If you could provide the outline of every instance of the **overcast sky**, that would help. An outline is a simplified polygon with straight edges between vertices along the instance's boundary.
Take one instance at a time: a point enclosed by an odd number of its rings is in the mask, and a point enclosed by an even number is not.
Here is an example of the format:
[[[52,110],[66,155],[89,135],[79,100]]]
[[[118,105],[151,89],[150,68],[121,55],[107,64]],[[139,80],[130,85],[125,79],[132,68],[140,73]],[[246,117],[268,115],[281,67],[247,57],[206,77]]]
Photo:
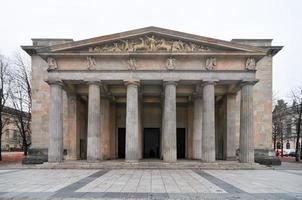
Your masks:
[[[273,38],[273,45],[281,45],[285,48],[274,57],[273,82],[273,88],[278,97],[287,98],[291,89],[298,86],[302,86],[302,50],[298,48],[302,46],[302,0],[210,0],[206,1],[198,0],[186,0],[182,1],[172,0],[154,0],[150,1],[142,0],[103,0],[25,0],[0,0],[0,53],[9,56],[13,55],[17,51],[21,51],[20,45],[31,45],[31,38],[71,38],[78,40],[149,26],[155,26],[226,40],[234,38]]]

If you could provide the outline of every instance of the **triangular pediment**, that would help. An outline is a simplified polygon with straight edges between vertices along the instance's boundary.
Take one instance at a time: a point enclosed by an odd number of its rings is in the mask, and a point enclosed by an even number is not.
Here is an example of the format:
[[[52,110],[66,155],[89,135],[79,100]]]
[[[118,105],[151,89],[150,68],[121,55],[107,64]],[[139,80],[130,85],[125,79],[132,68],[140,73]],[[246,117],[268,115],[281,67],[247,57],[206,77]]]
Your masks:
[[[83,40],[50,46],[39,49],[38,52],[60,53],[61,52],[79,52],[102,53],[129,53],[152,52],[168,52],[166,53],[175,52],[197,53],[212,52],[243,52],[265,54],[266,50],[261,48],[215,39],[186,33],[155,27],[149,27],[145,28],[130,31],[109,35]]]

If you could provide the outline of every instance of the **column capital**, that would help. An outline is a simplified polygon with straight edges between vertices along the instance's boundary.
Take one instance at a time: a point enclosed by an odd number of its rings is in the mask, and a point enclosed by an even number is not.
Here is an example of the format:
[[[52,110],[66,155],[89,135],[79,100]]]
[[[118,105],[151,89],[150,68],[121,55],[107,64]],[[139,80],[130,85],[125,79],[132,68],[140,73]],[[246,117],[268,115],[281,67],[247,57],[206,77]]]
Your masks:
[[[54,80],[45,80],[46,83],[48,83],[48,85],[55,85],[62,86],[63,88],[64,84],[63,81],[58,79]]]
[[[169,85],[173,85],[177,86],[178,82],[177,84],[178,81],[174,80],[163,80],[163,86]]]
[[[193,99],[202,99],[203,97],[203,96],[202,92],[193,92],[193,96],[192,94]]]
[[[239,82],[239,87],[242,88],[243,86],[250,85],[254,85],[260,80],[241,80],[240,84]]]
[[[96,85],[101,86],[102,85],[102,81],[101,80],[93,79],[84,79],[84,82],[88,85]]]
[[[102,99],[106,99],[111,100],[112,98],[112,97],[111,93],[107,92],[105,93],[106,92],[102,92],[101,91],[100,96]]]
[[[202,87],[206,85],[214,85],[220,80],[216,79],[205,79],[205,81],[204,79],[200,85],[202,86],[200,87]]]
[[[124,84],[125,86],[132,85],[140,86],[140,80],[136,79],[126,79],[125,81],[124,79]]]

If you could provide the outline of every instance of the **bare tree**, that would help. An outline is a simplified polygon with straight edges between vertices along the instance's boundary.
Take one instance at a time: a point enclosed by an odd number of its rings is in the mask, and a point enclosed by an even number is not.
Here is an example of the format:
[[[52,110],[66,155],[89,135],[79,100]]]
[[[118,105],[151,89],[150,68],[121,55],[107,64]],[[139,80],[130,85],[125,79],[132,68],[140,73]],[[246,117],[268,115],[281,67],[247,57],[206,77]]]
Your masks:
[[[4,108],[7,103],[9,96],[9,92],[12,78],[11,77],[10,71],[9,64],[8,60],[2,55],[0,55],[0,160],[2,160],[1,147],[1,142],[3,131],[6,125],[8,124],[9,120],[9,119],[4,117]]]
[[[16,114],[15,122],[22,139],[22,146],[25,156],[28,152],[28,148],[31,144],[31,130],[30,126],[31,122],[31,110],[32,106],[31,91],[31,70],[29,65],[21,55],[17,53],[14,60],[14,68],[13,75],[14,77],[12,87],[10,92],[13,106],[18,111]]]
[[[301,155],[302,150],[302,146],[299,141],[301,136],[301,142],[302,140],[301,132],[302,114],[302,87],[300,87],[292,91],[293,106],[292,107],[295,119],[296,127],[296,132],[297,136],[296,141],[296,161],[299,161],[302,157],[302,153]]]
[[[283,147],[284,131],[283,122],[285,117],[287,113],[287,105],[284,101],[284,100],[281,99],[277,101],[277,103],[274,108],[273,113],[273,136],[274,148],[276,148],[276,144],[277,140],[281,140],[281,156],[283,156]]]

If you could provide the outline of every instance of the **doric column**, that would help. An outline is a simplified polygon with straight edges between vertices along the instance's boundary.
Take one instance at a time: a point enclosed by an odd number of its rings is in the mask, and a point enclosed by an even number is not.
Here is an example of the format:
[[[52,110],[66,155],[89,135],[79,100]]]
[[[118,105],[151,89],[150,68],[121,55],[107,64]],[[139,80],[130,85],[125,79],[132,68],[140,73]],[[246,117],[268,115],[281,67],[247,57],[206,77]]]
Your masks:
[[[215,96],[214,92],[215,86],[214,88],[215,82],[213,81],[207,81],[203,83],[203,105],[202,126],[202,160],[206,162],[211,162],[215,161]]]
[[[62,81],[47,81],[50,86],[50,97],[49,118],[49,137],[48,158],[48,162],[59,162],[63,160],[63,110],[62,89],[63,85]]]
[[[253,81],[244,81],[241,85],[241,93],[240,114],[240,146],[239,144],[240,153],[239,157],[240,161],[246,163],[250,163],[254,162],[254,135],[253,104],[253,85],[257,82]]]
[[[139,81],[137,80],[126,80],[125,84],[127,88],[127,95],[126,116],[126,160],[129,161],[136,161],[138,160],[140,156],[139,141],[139,126],[138,97],[138,93]]]
[[[89,161],[93,161],[100,160],[101,158],[100,138],[101,126],[100,99],[100,82],[95,81],[91,81],[87,83],[89,84],[88,104],[88,119],[87,140],[87,160]]]
[[[202,94],[198,89],[197,91],[194,95],[194,108],[193,113],[194,111],[193,128],[193,158],[196,159],[201,159],[202,157],[201,153],[202,153],[202,111]]]
[[[164,104],[163,125],[163,160],[169,162],[173,162],[177,160],[176,137],[176,87],[177,83],[173,81],[168,81],[164,83]]]

